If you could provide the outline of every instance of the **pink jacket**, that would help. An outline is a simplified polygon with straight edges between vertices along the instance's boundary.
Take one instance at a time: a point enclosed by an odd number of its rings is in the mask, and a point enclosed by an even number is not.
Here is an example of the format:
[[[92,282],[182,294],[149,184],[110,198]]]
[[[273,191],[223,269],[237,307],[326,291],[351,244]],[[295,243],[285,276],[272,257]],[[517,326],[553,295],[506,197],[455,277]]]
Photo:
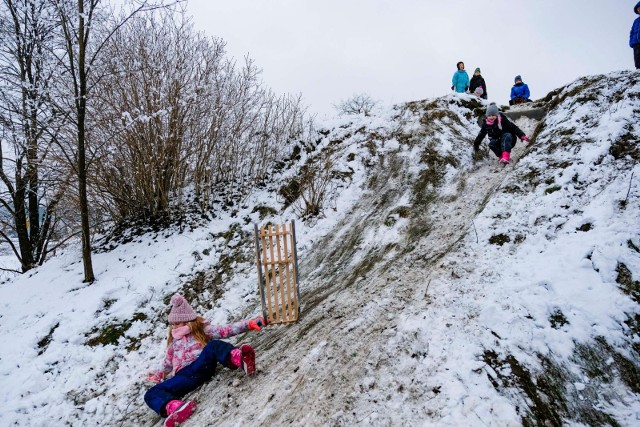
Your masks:
[[[182,338],[173,340],[171,346],[168,347],[165,357],[159,370],[163,374],[165,378],[171,373],[175,374],[180,370],[195,361],[201,353],[203,348],[202,344],[195,339],[191,333]],[[248,324],[249,320],[233,323],[223,326],[207,324],[205,327],[205,333],[212,339],[217,339],[226,338],[240,334],[249,330]]]

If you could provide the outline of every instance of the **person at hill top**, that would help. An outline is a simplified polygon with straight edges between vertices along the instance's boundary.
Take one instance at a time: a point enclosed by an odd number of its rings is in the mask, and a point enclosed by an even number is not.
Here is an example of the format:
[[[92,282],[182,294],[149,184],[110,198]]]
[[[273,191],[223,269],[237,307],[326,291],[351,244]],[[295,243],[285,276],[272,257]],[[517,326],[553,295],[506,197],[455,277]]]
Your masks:
[[[525,142],[530,140],[522,130],[509,120],[504,114],[500,113],[496,103],[492,103],[487,107],[485,118],[480,131],[474,142],[474,151],[478,151],[481,143],[485,136],[489,136],[489,147],[494,154],[498,157],[500,162],[506,164],[510,162],[510,153],[512,149],[516,144],[516,136]]]
[[[511,91],[509,104],[512,105],[528,102],[532,102],[529,98],[531,93],[527,84],[523,83],[521,76],[517,75],[514,80],[514,84],[512,87]]]
[[[469,88],[469,84],[470,80],[468,75],[464,68],[465,68],[464,63],[461,61],[457,63],[457,69],[452,78],[452,84],[451,89],[456,91],[458,93],[463,93],[467,92]]]
[[[171,299],[172,308],[168,317],[169,323],[168,346],[164,360],[158,370],[148,374],[147,379],[157,384],[146,392],[144,398],[147,405],[165,419],[164,427],[174,427],[176,423],[183,423],[195,410],[195,401],[180,401],[181,398],[211,379],[215,373],[218,364],[233,370],[242,367],[247,375],[253,375],[255,371],[255,352],[249,344],[243,344],[238,348],[218,338],[227,338],[251,330],[259,331],[261,327],[266,324],[263,318],[247,320],[222,326],[211,325],[207,320],[197,315],[187,301],[180,294],[175,294]]]
[[[640,16],[633,21],[632,28],[631,27],[629,42],[629,46],[633,48],[634,54],[634,60],[636,69],[640,69]],[[634,12],[639,15],[640,15],[640,0],[634,7]]]
[[[480,68],[476,68],[473,75],[471,79],[469,88],[470,92],[475,94],[486,100],[487,98],[487,92],[486,83],[483,77],[482,77]],[[479,88],[483,89],[481,91],[475,92]]]

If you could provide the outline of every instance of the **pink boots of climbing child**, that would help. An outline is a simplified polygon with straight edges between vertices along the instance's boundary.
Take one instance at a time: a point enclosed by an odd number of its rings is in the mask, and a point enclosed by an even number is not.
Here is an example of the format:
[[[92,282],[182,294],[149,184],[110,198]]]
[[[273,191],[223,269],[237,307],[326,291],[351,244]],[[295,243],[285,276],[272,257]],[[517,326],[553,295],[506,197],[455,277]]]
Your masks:
[[[500,164],[501,163],[507,164],[510,163],[510,153],[505,151],[502,154],[501,158],[499,160]]]
[[[246,344],[242,344],[240,348],[236,348],[231,351],[231,363],[236,367],[242,367],[247,375],[254,375],[256,370],[255,365],[255,351],[250,345]]]
[[[177,400],[172,400],[166,404],[165,408],[168,415],[164,423],[164,427],[174,427],[178,423],[182,423],[189,418],[195,409],[195,401],[189,401],[185,402]]]

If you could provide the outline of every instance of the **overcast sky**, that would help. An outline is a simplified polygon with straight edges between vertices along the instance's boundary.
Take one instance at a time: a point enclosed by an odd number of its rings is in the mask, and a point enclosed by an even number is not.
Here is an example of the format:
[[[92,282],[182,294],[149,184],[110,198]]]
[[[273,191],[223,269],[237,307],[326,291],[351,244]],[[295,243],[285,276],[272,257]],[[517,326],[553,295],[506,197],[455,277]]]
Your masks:
[[[637,0],[493,0],[487,1],[451,0],[188,0],[188,10],[193,15],[196,28],[226,41],[228,53],[236,59],[248,54],[263,71],[263,82],[277,93],[301,93],[311,112],[332,115],[335,111],[332,105],[357,93],[365,93],[384,103],[398,103],[450,94],[451,79],[458,61],[464,61],[470,77],[476,67],[481,67],[490,100],[506,105],[515,75],[521,75],[530,88],[532,100],[541,98],[554,89],[572,81],[577,77],[633,68],[633,51],[628,46],[630,27],[637,16],[632,12]]]

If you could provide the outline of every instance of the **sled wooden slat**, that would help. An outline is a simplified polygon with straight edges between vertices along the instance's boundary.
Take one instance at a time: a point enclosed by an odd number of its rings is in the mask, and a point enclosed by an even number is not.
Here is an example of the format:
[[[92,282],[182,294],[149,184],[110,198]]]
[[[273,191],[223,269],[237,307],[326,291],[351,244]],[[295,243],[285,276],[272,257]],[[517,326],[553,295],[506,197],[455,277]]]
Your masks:
[[[264,298],[267,297],[268,308],[268,312],[271,313],[273,312],[272,309],[270,292],[266,292],[270,287],[270,278],[269,273],[268,275],[268,269],[264,269],[267,273],[264,277],[265,283],[263,284],[261,279],[260,288],[262,296],[263,295],[262,299],[263,311],[263,318],[264,316]],[[262,244],[263,252],[263,258],[267,260],[267,244]],[[264,236],[264,225],[262,228],[262,233]],[[259,244],[257,247],[259,252]],[[259,271],[261,266],[258,266]],[[266,289],[264,288],[266,284]],[[270,320],[272,319],[267,319]]]
[[[286,305],[284,290],[284,284],[283,279],[282,268],[277,268],[278,282],[278,289],[280,292],[280,300],[282,303],[280,306],[281,314],[281,318],[287,318]],[[276,238],[275,236],[276,244],[277,262],[281,265],[282,259],[281,239],[278,236],[278,230],[279,226],[275,224]]]
[[[276,273],[277,269],[273,268],[269,271],[272,277],[270,293],[273,297],[274,301],[274,317],[275,323],[280,323],[280,313],[278,299],[278,293],[277,291],[278,285]],[[274,260],[274,238],[278,240],[278,236],[274,236],[270,232],[268,235],[269,239],[269,243],[270,255],[271,259]]]
[[[254,225],[256,253],[256,263],[258,271],[258,279],[263,315],[270,324],[280,324],[298,321],[299,309],[299,294],[297,268],[297,259],[294,221],[289,224],[262,226]]]
[[[285,236],[289,234],[289,232],[285,231],[284,225],[283,227],[283,231],[273,231],[275,230],[266,231],[266,232],[261,229],[260,234],[261,238],[263,236],[269,235],[270,236]]]
[[[262,267],[263,266],[276,265],[287,265],[291,264],[287,261],[285,260],[280,261],[280,260],[276,261],[265,261],[261,262]]]
[[[284,275],[285,279],[286,290],[287,298],[287,308],[289,316],[293,316],[292,308],[291,287],[289,270],[289,265],[288,263],[284,265],[285,271]],[[288,249],[287,240],[286,237],[283,241],[283,249],[285,256],[288,254]],[[286,231],[286,223],[283,227],[284,227]]]

